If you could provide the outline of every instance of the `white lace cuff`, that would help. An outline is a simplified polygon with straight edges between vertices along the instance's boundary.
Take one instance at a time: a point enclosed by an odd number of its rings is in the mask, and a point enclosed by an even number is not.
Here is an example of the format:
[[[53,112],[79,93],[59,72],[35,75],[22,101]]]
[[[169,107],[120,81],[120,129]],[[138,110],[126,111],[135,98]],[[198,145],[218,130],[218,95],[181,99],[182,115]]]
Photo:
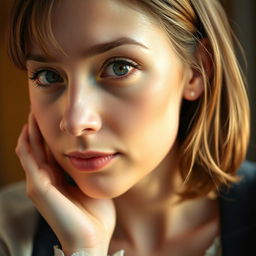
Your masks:
[[[84,249],[81,249],[71,255],[72,256],[90,256],[89,254],[84,251],[82,250]],[[54,248],[54,256],[65,256],[64,252],[56,246]],[[112,255],[113,256],[124,256],[124,250],[121,250],[117,252]],[[111,256],[110,254],[109,256]]]

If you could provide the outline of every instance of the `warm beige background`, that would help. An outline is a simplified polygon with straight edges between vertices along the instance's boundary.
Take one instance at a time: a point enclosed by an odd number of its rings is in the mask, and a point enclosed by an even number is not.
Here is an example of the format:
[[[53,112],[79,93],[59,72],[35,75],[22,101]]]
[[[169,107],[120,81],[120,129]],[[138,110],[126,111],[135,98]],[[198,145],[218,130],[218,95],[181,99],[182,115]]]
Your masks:
[[[18,135],[24,122],[26,122],[26,117],[29,109],[27,92],[26,79],[25,73],[15,69],[9,61],[6,52],[5,41],[4,36],[8,20],[8,13],[13,0],[0,0],[0,86],[0,186],[20,180],[24,178],[24,175],[14,151]],[[256,84],[254,68],[256,67],[256,54],[255,45],[256,41],[255,20],[254,14],[256,11],[256,1],[252,0],[223,0],[228,11],[235,29],[242,42],[248,57],[248,78],[250,86],[249,94],[252,102],[253,112],[254,114],[256,111],[255,105],[256,99],[256,86],[251,86]],[[252,132],[252,141],[248,158],[256,160],[255,151],[256,153],[256,133]],[[255,113],[252,117],[255,123]],[[253,130],[256,130],[256,126],[254,126]]]
[[[24,73],[14,68],[9,61],[6,53],[5,40],[5,30],[8,18],[8,12],[13,1],[11,0],[0,0],[0,73],[0,185],[10,183],[19,180],[23,178],[23,172],[15,155],[14,150],[16,143],[17,137],[22,126],[26,119],[26,114],[28,110],[28,101],[26,83],[26,77]]]

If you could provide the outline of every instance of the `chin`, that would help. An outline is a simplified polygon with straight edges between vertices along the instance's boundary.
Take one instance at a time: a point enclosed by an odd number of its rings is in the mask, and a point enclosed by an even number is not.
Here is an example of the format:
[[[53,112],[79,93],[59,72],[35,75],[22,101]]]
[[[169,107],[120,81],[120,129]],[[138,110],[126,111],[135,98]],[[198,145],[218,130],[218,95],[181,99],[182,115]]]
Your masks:
[[[93,187],[89,186],[90,187],[83,185],[85,184],[79,184],[77,185],[83,193],[89,197],[96,199],[113,199],[122,195],[128,191],[130,189],[128,188],[121,187],[115,186],[95,186]]]

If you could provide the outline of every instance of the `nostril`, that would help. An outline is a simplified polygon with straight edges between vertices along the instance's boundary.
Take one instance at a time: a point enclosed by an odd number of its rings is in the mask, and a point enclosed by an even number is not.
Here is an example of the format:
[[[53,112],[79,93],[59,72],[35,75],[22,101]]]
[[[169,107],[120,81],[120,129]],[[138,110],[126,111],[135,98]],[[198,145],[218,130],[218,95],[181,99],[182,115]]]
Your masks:
[[[87,128],[83,129],[83,132],[81,133],[87,134],[91,134],[96,132],[96,130],[92,128]]]
[[[62,120],[60,123],[60,130],[65,133],[67,133],[71,135],[77,136],[93,134],[97,132],[97,127],[92,127],[92,124],[91,127],[81,127],[86,125],[80,125],[82,126],[77,125],[73,125],[69,123],[65,122],[67,121]],[[89,126],[88,124],[87,126]]]
[[[60,125],[60,130],[64,132],[66,132],[67,131],[65,123],[63,120],[61,120]]]
[[[71,109],[64,114],[62,120],[61,118],[59,126],[61,131],[70,135],[78,136],[96,133],[101,129],[102,123],[101,118],[97,113],[89,111],[88,110],[81,113],[81,111],[75,111]]]

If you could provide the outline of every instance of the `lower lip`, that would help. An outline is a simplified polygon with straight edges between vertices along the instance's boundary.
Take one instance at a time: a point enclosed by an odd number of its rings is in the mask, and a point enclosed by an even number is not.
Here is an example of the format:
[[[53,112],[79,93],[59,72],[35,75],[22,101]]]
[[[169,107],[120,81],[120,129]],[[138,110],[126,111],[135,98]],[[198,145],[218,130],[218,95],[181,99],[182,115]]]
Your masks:
[[[101,157],[95,157],[86,159],[75,157],[69,157],[71,164],[77,169],[83,171],[97,171],[102,169],[110,163],[117,155],[118,154],[114,154],[110,155]]]

